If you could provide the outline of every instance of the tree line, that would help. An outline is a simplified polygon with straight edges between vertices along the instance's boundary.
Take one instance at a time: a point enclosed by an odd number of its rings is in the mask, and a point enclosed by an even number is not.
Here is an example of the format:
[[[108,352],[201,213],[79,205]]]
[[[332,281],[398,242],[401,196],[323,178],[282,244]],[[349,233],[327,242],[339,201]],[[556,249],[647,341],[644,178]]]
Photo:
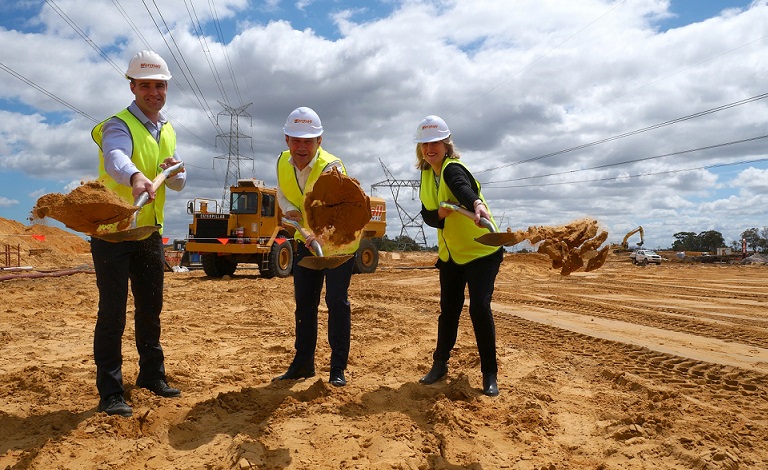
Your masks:
[[[670,248],[675,251],[695,251],[716,253],[717,248],[728,247],[722,234],[717,231],[711,230],[698,233],[692,232],[679,232],[674,234],[675,240]],[[729,246],[735,251],[742,251],[742,239],[746,241],[748,251],[757,252],[768,252],[768,226],[761,229],[753,228],[748,229],[741,233],[741,239],[732,241]],[[433,246],[426,250],[409,236],[398,236],[392,239],[385,236],[371,240],[380,251],[436,251],[437,247]]]
[[[671,248],[676,251],[690,251],[715,252],[717,248],[727,247],[721,232],[711,230],[698,233],[691,232],[679,232],[674,234],[675,240]],[[764,252],[768,251],[768,226],[761,229],[755,228],[748,229],[741,233],[741,239],[737,240],[731,241],[730,246],[734,251],[741,251],[742,247],[742,239],[746,241],[747,249],[754,252]]]

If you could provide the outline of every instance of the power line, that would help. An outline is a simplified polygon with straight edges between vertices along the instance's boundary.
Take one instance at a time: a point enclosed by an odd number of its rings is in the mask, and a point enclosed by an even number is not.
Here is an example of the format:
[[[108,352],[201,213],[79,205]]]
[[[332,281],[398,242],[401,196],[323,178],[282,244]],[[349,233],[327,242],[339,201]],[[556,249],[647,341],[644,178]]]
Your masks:
[[[646,127],[609,137],[599,140],[531,158],[482,170],[477,171],[476,174],[493,171],[512,166],[539,160],[590,147],[638,134],[668,126],[674,124],[703,116],[731,108],[763,99],[768,98],[768,92],[760,95],[755,96],[702,111]]]
[[[77,25],[73,20],[56,5],[54,0],[45,0],[48,5],[79,35],[88,44],[106,61],[112,65],[118,72],[123,73],[120,69],[103,50],[96,45]]]
[[[149,43],[127,13],[122,7],[117,0],[112,0],[112,2],[135,33],[141,40],[148,50],[154,50]]]
[[[217,34],[218,34],[226,64],[237,96],[240,103],[244,103],[237,83],[229,55],[227,51],[226,44],[220,24],[220,23],[213,0],[209,0],[209,5],[211,10],[212,16]]]
[[[524,188],[550,186],[556,186],[572,184],[577,184],[608,181],[649,176],[654,176],[666,174],[672,174],[707,169],[746,164],[765,162],[768,161],[768,157],[758,159],[727,163],[714,164],[692,168],[669,170],[657,172],[641,173],[630,175],[625,175],[610,177],[598,178],[575,181],[549,183],[545,183],[526,185],[518,185],[496,186],[492,187],[495,189]]]
[[[495,181],[489,181],[482,184],[491,184],[516,181],[528,180],[574,173],[617,166],[644,161],[685,154],[743,143],[755,141],[766,138],[768,138],[768,135],[764,135],[755,137],[702,147],[664,154],[660,155],[613,163],[605,164],[587,168],[558,172],[541,175],[516,178],[507,180]]]
[[[145,0],[141,0],[155,25],[171,55],[178,66],[182,74],[192,90],[199,103],[201,108],[204,112],[213,126],[219,131],[221,131],[216,121],[213,117],[213,113],[197,83],[187,64],[187,70],[195,83],[194,87],[190,81],[190,79],[176,56],[157,22],[151,12]],[[159,15],[168,33],[184,63],[186,64],[180,49],[177,44],[165,20],[156,3],[152,0]],[[197,91],[194,90],[197,86]]]
[[[60,7],[55,4],[55,0],[45,0],[48,5],[87,43],[107,62],[122,76],[124,76],[123,70],[100,48],[88,36]],[[95,122],[100,122],[61,99],[43,89],[27,79],[16,74],[17,78],[22,80],[59,102],[90,119]],[[132,28],[147,47],[148,49],[152,48],[117,0],[113,0],[113,3]],[[176,122],[175,126],[185,130],[206,144],[210,145],[210,143],[203,141],[198,135],[187,128],[181,122]],[[182,93],[187,94],[183,87],[179,87]],[[170,112],[164,111],[165,116],[170,117]],[[8,71],[14,75],[15,72]]]
[[[154,50],[154,49],[135,24],[128,14],[120,4],[118,0],[112,0],[114,5],[126,21],[137,36],[148,50]],[[172,120],[174,126],[184,130],[204,144],[209,146],[213,146],[211,143],[206,141],[199,136],[199,134],[192,131],[185,126],[180,121],[175,119],[169,111],[163,109],[163,114]],[[198,106],[205,114],[205,110],[197,104],[195,102],[190,96],[188,92],[176,78],[171,78],[173,82],[181,92],[193,106]],[[119,72],[123,75],[122,71]]]
[[[0,69],[4,70],[11,75],[28,85],[36,89],[47,96],[70,109],[95,123],[101,122],[83,111],[52,93],[46,90],[32,81],[23,76],[1,62],[0,63]]]
[[[200,43],[203,54],[205,57],[215,81],[225,103],[229,103],[229,101],[221,79],[217,69],[215,63],[212,59],[202,26],[195,10],[194,5],[191,1],[188,5],[186,0],[184,0],[185,6],[192,23],[193,29]]]

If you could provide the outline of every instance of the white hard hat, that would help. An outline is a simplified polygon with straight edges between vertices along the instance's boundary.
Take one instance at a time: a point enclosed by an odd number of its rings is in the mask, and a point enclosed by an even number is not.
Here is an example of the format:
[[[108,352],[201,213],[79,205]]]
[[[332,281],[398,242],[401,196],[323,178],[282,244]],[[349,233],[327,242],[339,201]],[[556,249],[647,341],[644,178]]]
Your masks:
[[[171,79],[171,73],[165,61],[156,53],[151,51],[143,50],[135,55],[131,60],[125,75],[129,79],[162,80],[166,81]]]
[[[416,142],[421,143],[434,142],[446,139],[446,138],[450,137],[451,133],[445,121],[441,118],[435,115],[430,115],[426,117],[419,123],[416,134]]]
[[[315,111],[307,107],[299,107],[290,113],[283,128],[285,135],[298,138],[312,138],[320,136],[323,132],[323,128],[319,117]]]

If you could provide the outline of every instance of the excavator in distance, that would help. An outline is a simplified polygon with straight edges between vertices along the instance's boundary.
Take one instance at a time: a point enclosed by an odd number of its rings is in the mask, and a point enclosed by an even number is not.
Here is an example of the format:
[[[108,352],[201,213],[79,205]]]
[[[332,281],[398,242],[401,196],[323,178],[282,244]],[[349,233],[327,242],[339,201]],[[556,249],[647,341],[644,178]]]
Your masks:
[[[641,247],[644,243],[644,231],[642,226],[638,226],[638,227],[628,232],[623,239],[620,246],[616,247],[614,250],[615,253],[630,251],[628,243],[628,239],[634,234],[639,233],[640,239],[636,246]]]

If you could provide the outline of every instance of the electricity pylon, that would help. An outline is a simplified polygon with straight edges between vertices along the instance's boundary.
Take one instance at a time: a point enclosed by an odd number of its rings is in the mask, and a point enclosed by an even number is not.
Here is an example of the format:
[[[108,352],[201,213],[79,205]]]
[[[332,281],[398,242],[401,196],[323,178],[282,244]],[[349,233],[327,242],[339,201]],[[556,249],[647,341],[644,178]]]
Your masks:
[[[229,212],[230,208],[229,194],[231,186],[236,185],[240,177],[240,160],[247,160],[253,161],[253,158],[240,155],[239,150],[239,140],[245,138],[252,138],[239,132],[239,118],[242,116],[250,118],[252,126],[252,117],[244,110],[253,103],[236,108],[227,105],[219,101],[218,102],[225,110],[217,114],[217,125],[219,115],[230,115],[230,131],[225,134],[218,134],[217,138],[226,139],[228,146],[228,154],[215,157],[214,160],[219,159],[227,159],[227,167],[223,190],[221,207],[225,212]]]
[[[400,188],[405,188],[410,187],[414,194],[420,187],[420,180],[396,180],[383,162],[379,159],[387,179],[371,186],[372,194],[379,187],[390,187],[401,223],[401,230],[399,239],[397,249],[401,250],[405,248],[405,236],[409,237],[418,245],[426,249],[428,248],[423,227],[423,221],[420,212],[415,215],[410,215],[406,209],[399,203],[399,196]],[[414,229],[416,233],[415,237],[410,237],[409,233],[409,229]]]

